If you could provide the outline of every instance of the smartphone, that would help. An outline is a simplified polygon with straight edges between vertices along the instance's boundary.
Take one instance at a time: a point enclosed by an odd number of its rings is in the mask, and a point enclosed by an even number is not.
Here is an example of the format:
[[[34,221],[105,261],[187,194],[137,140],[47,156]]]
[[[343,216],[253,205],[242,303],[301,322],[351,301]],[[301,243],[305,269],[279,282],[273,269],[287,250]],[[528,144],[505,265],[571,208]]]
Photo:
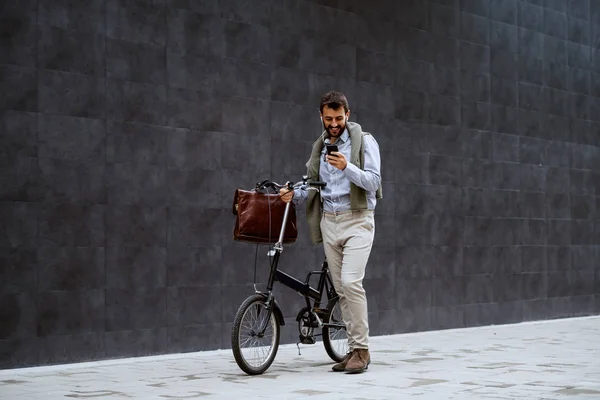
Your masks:
[[[332,152],[338,152],[338,146],[336,145],[326,145],[327,149],[327,155],[331,155]]]

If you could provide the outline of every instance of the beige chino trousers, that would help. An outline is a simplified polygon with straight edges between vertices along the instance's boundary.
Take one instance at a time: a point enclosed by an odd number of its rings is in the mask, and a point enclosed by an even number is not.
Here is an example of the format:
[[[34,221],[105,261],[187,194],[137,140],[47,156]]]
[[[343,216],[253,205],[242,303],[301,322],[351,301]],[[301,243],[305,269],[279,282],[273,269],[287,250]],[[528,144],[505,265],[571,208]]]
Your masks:
[[[340,305],[343,319],[347,329],[349,349],[368,349],[369,343],[369,331],[367,299],[363,284],[367,262],[371,252],[375,229],[374,214],[372,210],[363,210],[334,213],[324,212],[320,224],[325,254],[335,289],[340,298]]]

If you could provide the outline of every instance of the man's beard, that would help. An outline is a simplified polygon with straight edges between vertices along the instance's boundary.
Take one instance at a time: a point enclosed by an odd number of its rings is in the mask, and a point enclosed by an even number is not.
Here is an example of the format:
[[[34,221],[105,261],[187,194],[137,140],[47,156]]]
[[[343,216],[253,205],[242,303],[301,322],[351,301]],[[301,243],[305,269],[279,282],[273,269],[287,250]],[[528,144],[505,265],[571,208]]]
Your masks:
[[[346,128],[346,127],[345,123],[344,125],[338,125],[338,134],[334,136],[337,137],[341,137],[341,136],[344,132]],[[327,133],[327,137],[331,137],[333,136],[331,132],[331,127],[326,127],[324,124],[324,129],[325,129]]]

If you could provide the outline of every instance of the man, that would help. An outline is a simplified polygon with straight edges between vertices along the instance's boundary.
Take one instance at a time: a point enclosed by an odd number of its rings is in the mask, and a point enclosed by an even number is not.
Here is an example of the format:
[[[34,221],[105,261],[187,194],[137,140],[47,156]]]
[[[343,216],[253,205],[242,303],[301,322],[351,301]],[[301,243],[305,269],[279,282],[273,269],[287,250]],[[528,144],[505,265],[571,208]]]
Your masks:
[[[333,91],[323,95],[320,104],[320,113],[324,131],[314,144],[307,166],[309,179],[324,181],[328,185],[320,191],[320,199],[316,191],[298,190],[291,194],[286,187],[280,191],[283,201],[307,202],[307,218],[311,239],[314,244],[322,242],[335,288],[339,296],[343,319],[347,329],[349,352],[342,362],[334,365],[332,370],[350,373],[360,373],[366,370],[370,363],[367,300],[363,284],[366,266],[371,250],[374,237],[374,211],[377,199],[381,197],[380,153],[378,144],[373,136],[363,131],[360,125],[349,121],[350,112],[345,94]],[[338,150],[327,155],[327,145],[337,145]]]

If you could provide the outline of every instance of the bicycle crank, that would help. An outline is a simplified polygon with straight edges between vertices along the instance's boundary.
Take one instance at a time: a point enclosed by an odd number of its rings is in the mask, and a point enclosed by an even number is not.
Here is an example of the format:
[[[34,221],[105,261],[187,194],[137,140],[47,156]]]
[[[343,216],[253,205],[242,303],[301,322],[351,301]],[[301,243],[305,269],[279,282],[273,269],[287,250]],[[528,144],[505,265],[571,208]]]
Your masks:
[[[296,320],[298,321],[299,337],[300,343],[305,344],[316,344],[316,339],[314,335],[313,336],[314,329],[319,327],[319,320],[317,315],[309,308],[305,306],[298,314]]]

